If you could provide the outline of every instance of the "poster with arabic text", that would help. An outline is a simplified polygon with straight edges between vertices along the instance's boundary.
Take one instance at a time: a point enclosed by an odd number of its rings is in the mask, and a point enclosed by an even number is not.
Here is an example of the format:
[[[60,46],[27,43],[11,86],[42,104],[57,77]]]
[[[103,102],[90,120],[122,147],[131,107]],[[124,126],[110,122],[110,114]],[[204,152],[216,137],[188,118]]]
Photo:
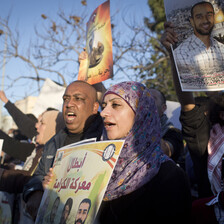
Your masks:
[[[53,166],[53,177],[48,189],[45,190],[38,213],[36,224],[50,223],[59,224],[65,223],[67,224],[82,223],[89,224],[93,223],[102,200],[114,168],[124,143],[124,140],[115,140],[113,141],[104,141],[87,143],[78,145],[74,145],[58,149]]]
[[[87,23],[86,46],[86,51],[89,57],[85,60],[81,60],[79,69],[78,80],[84,80],[91,84],[95,84],[103,81],[107,79],[112,78],[113,74],[113,66],[112,43],[111,25],[110,18],[110,1],[106,1],[95,9],[90,17],[89,21]]]

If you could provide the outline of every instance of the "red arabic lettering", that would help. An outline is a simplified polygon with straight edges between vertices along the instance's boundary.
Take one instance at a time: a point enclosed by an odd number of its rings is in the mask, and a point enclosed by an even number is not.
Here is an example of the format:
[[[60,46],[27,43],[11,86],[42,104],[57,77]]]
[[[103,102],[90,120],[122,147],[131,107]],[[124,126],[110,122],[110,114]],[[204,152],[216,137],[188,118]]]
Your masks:
[[[67,168],[67,172],[68,172],[72,169],[76,168],[79,169],[83,167],[87,154],[86,152],[84,157],[80,162],[79,159],[80,158],[76,157],[72,158]]]

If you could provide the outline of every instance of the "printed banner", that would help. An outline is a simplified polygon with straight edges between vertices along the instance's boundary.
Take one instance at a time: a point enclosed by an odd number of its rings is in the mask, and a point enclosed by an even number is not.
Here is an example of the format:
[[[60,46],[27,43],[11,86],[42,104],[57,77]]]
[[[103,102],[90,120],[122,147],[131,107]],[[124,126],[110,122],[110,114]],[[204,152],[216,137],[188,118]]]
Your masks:
[[[106,0],[106,2],[97,7],[92,14],[87,24],[86,47],[88,58],[87,60],[81,60],[79,69],[78,80],[84,80],[91,84],[95,84],[103,81],[107,79],[112,78],[113,74],[113,66],[112,43],[111,25],[110,18],[110,2]]]
[[[164,0],[164,2],[166,13],[167,21],[171,21],[175,27],[174,29],[178,36],[178,40],[177,44],[172,46],[172,49],[177,70],[181,86],[183,91],[216,91],[224,89],[224,11],[223,13],[224,5],[223,0],[206,0],[211,4],[199,4],[203,1],[197,0]]]
[[[114,168],[124,143],[123,139],[114,141],[104,141],[89,143],[78,145],[72,145],[62,148],[57,151],[53,167],[53,180],[48,189],[45,190],[37,216],[36,223],[52,223],[56,224],[63,223],[69,224],[80,223],[91,224],[94,220],[101,203]]]

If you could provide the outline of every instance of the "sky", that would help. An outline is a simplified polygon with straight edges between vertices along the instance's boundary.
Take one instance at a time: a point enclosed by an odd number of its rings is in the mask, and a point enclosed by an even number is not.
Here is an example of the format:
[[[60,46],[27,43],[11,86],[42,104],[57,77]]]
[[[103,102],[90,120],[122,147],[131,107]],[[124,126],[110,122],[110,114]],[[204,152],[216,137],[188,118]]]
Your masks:
[[[17,29],[23,35],[20,39],[22,48],[26,49],[27,45],[34,35],[34,27],[42,22],[41,14],[47,15],[53,19],[57,17],[57,12],[61,9],[67,13],[75,12],[79,11],[81,4],[81,0],[0,0],[0,18],[6,18],[10,13],[10,25],[13,29]],[[9,83],[8,76],[12,79],[21,75],[27,75],[30,71],[28,67],[23,65],[16,59],[10,61],[5,67],[5,72],[4,85],[3,89],[10,100],[13,102],[17,100],[23,99],[28,93],[34,95],[38,95],[37,89],[32,86],[26,85],[27,81],[20,81],[15,85],[13,89],[9,87]],[[143,17],[150,17],[150,12],[149,8],[147,4],[147,0],[111,0],[110,5],[110,10],[111,16],[118,12],[118,16],[125,15],[125,17],[131,20],[134,19],[142,23],[143,23]],[[86,9],[87,15],[91,15],[92,11],[106,0],[87,0],[87,4]],[[1,35],[0,46],[0,50],[4,49],[4,35]],[[2,83],[3,70],[4,69],[0,68],[0,83]],[[122,30],[122,23],[117,24]],[[109,79],[106,83],[106,85],[111,82]],[[29,90],[33,88],[33,92]],[[0,25],[0,29],[4,29],[1,27]]]

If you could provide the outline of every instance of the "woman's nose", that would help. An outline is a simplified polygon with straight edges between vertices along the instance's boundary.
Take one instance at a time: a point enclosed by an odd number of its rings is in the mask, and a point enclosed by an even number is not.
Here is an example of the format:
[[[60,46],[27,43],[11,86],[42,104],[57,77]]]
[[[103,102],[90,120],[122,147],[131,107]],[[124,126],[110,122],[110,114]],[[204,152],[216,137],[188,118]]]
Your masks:
[[[107,115],[108,117],[109,111],[106,106],[101,112],[101,114],[100,112],[101,117],[105,118]]]

